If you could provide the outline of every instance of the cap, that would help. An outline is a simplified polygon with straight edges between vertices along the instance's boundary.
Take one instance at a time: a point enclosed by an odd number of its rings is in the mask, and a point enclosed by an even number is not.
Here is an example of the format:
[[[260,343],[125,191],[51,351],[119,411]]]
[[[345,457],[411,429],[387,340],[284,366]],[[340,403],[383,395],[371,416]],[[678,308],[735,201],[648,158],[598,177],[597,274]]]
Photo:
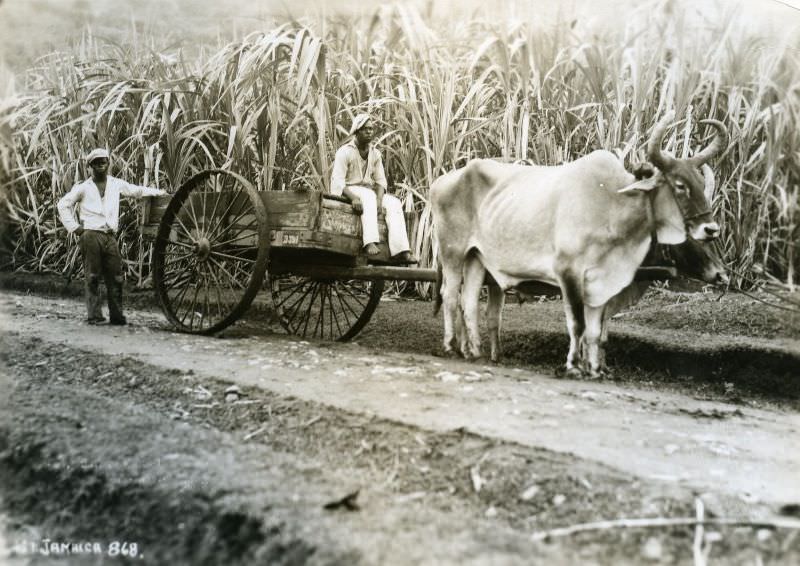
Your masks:
[[[109,158],[109,153],[106,149],[98,148],[94,148],[86,157],[87,163],[90,163],[96,159],[103,158]]]
[[[355,134],[358,130],[362,128],[370,118],[369,114],[362,113],[359,114],[353,119],[350,131],[350,135]]]

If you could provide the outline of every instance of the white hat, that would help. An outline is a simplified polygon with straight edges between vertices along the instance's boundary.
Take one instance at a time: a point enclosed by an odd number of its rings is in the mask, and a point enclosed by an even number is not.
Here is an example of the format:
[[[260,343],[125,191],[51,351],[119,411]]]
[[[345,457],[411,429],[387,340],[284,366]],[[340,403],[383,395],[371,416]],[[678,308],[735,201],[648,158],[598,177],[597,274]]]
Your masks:
[[[350,135],[354,134],[365,125],[365,124],[370,118],[369,114],[362,113],[359,114],[353,119],[350,131]]]
[[[109,158],[109,153],[106,149],[98,148],[94,148],[86,157],[87,163],[91,163],[94,160],[100,158]]]

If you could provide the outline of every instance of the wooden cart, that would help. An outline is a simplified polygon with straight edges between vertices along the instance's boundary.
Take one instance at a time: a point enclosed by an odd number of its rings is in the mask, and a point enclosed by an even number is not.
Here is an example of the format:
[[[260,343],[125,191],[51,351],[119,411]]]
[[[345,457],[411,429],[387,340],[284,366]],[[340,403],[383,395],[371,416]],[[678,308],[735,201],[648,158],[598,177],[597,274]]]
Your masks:
[[[385,280],[435,281],[435,270],[391,265],[387,245],[380,243],[380,254],[367,258],[362,251],[360,218],[345,199],[312,191],[257,191],[252,184],[238,174],[221,170],[206,170],[192,177],[173,195],[149,199],[143,218],[143,235],[155,238],[152,259],[152,274],[157,297],[165,315],[176,330],[190,333],[211,334],[226,328],[242,316],[261,290],[270,294],[274,311],[287,331],[302,337],[344,341],[353,338],[368,322],[380,300]],[[378,220],[382,242],[386,242],[387,229],[382,215]]]
[[[383,217],[379,217],[380,254],[367,258],[363,252],[360,218],[345,199],[313,191],[259,191],[242,176],[225,170],[208,170],[198,173],[181,186],[174,195],[148,199],[143,216],[143,234],[155,239],[152,258],[152,272],[156,295],[166,317],[177,331],[210,335],[229,326],[245,313],[261,290],[272,295],[269,306],[289,333],[308,338],[345,341],[355,337],[370,319],[379,302],[386,280],[436,281],[435,269],[391,265],[386,243],[387,230]],[[640,269],[638,279],[665,278],[675,274],[667,269]],[[525,290],[541,294],[557,294],[559,289],[533,282]]]

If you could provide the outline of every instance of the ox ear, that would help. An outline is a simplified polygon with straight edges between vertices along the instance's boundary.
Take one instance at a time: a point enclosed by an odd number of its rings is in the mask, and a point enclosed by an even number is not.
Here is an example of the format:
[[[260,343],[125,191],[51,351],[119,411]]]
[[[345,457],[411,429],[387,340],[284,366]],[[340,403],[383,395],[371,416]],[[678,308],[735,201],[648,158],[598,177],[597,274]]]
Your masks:
[[[654,194],[653,203],[653,211],[656,235],[657,242],[663,244],[679,244],[685,241],[686,237],[686,230],[682,213],[671,190],[665,187],[663,187]]]
[[[622,188],[617,191],[619,193],[626,193],[638,190],[643,191],[650,191],[656,188],[658,185],[655,174],[654,176],[641,179],[638,180],[633,183]]]
[[[715,180],[713,170],[706,164],[704,164],[700,167],[703,173],[704,181],[704,195],[710,204],[713,200],[715,189]]]

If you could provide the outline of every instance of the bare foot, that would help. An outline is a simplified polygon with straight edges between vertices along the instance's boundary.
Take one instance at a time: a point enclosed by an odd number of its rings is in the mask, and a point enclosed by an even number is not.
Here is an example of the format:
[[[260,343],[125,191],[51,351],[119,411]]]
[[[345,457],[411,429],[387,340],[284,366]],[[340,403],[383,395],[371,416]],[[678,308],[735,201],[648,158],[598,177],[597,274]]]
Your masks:
[[[378,246],[374,243],[369,243],[364,246],[364,251],[367,255],[372,256],[377,255],[380,251]]]

